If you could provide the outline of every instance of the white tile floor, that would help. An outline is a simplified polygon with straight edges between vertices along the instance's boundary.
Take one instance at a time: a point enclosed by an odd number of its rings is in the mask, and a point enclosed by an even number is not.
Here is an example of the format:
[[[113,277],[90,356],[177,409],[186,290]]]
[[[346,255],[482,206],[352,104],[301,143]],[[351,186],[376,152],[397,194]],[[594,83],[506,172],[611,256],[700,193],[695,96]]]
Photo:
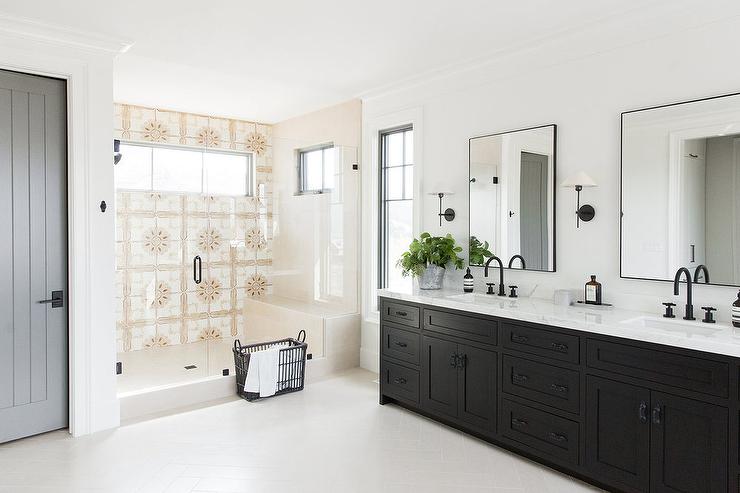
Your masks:
[[[0,446],[0,492],[215,492],[423,492],[573,493],[598,491],[582,483],[392,405],[378,406],[376,376],[360,369],[309,386],[304,391],[251,404],[234,398],[218,405],[128,425],[113,431],[73,440],[64,430]]]

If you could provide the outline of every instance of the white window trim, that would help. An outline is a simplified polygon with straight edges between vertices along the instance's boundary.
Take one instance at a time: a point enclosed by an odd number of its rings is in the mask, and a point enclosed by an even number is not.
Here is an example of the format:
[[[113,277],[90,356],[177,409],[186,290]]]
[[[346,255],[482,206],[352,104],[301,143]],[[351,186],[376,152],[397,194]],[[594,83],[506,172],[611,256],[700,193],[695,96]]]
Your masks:
[[[369,117],[363,121],[362,180],[362,206],[363,211],[362,218],[362,316],[365,321],[371,323],[380,323],[377,303],[379,220],[379,162],[380,132],[405,125],[413,125],[414,135],[414,144],[413,224],[412,231],[415,237],[420,234],[423,214],[422,185],[424,159],[423,154],[423,111],[421,106],[396,112]]]

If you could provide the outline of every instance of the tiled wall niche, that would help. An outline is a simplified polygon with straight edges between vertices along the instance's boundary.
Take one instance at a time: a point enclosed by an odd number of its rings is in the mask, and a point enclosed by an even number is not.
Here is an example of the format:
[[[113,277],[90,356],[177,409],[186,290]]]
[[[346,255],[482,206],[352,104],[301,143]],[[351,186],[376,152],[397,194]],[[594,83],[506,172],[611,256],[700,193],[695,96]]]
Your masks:
[[[200,148],[223,148],[253,153],[256,170],[256,193],[254,197],[228,197],[173,193],[120,191],[116,193],[117,347],[119,352],[124,352],[239,336],[244,332],[244,297],[259,297],[271,291],[273,209],[271,127],[251,122],[219,118],[127,105],[115,105],[115,138],[130,142],[174,144]],[[197,254],[202,258],[202,283],[196,284],[193,279],[193,259]]]

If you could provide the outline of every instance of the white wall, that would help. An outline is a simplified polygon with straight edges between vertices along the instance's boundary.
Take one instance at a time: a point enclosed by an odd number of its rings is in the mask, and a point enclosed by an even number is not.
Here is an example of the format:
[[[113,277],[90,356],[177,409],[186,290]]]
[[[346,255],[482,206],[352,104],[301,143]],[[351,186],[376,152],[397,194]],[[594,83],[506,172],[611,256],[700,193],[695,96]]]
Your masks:
[[[659,313],[661,301],[673,300],[671,286],[667,283],[619,279],[619,189],[620,113],[626,110],[740,91],[740,66],[726,62],[733,58],[740,18],[729,14],[739,9],[735,3],[719,1],[696,7],[681,1],[659,11],[647,6],[628,19],[607,21],[549,39],[546,43],[499,55],[492,61],[453,75],[440,76],[430,81],[364,98],[364,118],[367,122],[411,107],[423,111],[424,192],[438,182],[446,182],[456,194],[445,203],[459,214],[454,222],[438,226],[435,203],[424,195],[422,229],[435,233],[451,232],[462,245],[468,239],[468,137],[551,123],[558,124],[557,182],[581,168],[594,178],[600,187],[585,189],[580,198],[596,207],[596,218],[576,229],[574,213],[576,202],[575,192],[558,187],[556,191],[557,273],[507,271],[506,281],[520,285],[525,294],[537,286],[539,295],[547,296],[556,288],[581,289],[590,274],[596,274],[604,286],[604,300],[622,306]],[[701,285],[695,292],[695,305],[710,304],[720,307],[719,320],[729,321],[729,305],[735,298],[736,289]],[[365,318],[362,353],[378,352],[377,325]],[[446,277],[448,287],[461,288],[462,271]],[[482,269],[476,268],[473,273],[481,291]],[[695,70],[686,60],[702,60],[701,70]]]
[[[68,79],[68,182],[70,262],[69,268],[70,306],[70,430],[75,435],[82,435],[117,426],[119,422],[119,406],[116,398],[114,324],[114,201],[112,153],[113,56],[126,47],[125,43],[99,36],[92,37],[69,30],[3,17],[0,23],[0,68]],[[102,214],[98,206],[103,199],[109,206],[106,213]]]

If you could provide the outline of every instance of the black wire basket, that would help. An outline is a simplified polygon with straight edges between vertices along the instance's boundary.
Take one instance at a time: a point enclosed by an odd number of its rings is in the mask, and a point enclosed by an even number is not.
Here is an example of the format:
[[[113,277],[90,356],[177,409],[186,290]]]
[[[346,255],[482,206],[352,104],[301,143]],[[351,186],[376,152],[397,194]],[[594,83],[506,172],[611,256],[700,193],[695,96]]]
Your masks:
[[[278,375],[277,390],[274,396],[302,390],[304,387],[305,367],[307,351],[307,346],[305,342],[306,334],[305,330],[301,330],[296,338],[290,338],[242,346],[239,340],[235,340],[233,350],[235,362],[236,378],[236,389],[239,396],[248,401],[254,401],[261,398],[259,393],[245,392],[244,387],[249,367],[251,353],[268,349],[275,346],[281,347],[278,359]]]

